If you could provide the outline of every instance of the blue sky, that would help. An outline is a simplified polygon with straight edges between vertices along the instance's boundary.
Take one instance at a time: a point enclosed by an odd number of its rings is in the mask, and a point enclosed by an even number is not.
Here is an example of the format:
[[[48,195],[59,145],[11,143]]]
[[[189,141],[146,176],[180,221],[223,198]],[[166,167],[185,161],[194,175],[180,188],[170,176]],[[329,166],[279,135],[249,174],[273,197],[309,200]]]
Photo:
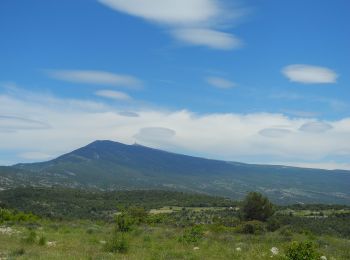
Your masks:
[[[86,0],[34,1],[3,0],[0,4],[0,120],[0,164],[48,159],[97,139],[109,139],[129,143],[136,142],[168,150],[220,159],[250,162],[312,166],[326,168],[350,168],[350,119],[350,75],[350,35],[349,0],[294,1],[269,1],[181,0],[177,1],[163,0]]]

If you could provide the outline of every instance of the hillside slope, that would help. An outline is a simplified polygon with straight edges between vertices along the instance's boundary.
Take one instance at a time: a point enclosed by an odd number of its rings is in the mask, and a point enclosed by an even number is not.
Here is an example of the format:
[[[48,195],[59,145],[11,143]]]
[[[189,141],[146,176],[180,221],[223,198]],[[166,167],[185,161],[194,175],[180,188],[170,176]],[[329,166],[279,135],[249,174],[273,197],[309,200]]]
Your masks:
[[[15,180],[18,175],[22,176],[20,184],[23,185],[23,175],[27,172],[26,178],[33,184],[41,186],[57,185],[67,187],[91,188],[107,190],[152,189],[170,189],[191,192],[197,192],[235,198],[242,198],[247,191],[259,191],[265,193],[275,202],[284,204],[301,202],[308,203],[333,203],[350,204],[350,173],[346,171],[334,171],[278,166],[255,165],[206,159],[171,153],[138,145],[127,145],[110,141],[96,141],[86,146],[47,162],[27,164],[19,164],[11,167],[11,171],[19,171],[11,175]],[[0,177],[5,175],[0,168]],[[10,178],[8,172],[5,178]]]

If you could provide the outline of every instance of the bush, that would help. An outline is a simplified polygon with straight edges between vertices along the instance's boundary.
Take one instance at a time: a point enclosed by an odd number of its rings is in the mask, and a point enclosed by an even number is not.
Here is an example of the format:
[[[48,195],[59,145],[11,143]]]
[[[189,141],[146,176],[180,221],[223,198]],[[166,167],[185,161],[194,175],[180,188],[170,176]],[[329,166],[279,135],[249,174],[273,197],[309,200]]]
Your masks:
[[[267,226],[266,227],[268,231],[273,232],[277,230],[281,227],[281,223],[275,218],[270,218],[267,223]]]
[[[40,246],[41,245],[46,245],[46,239],[44,235],[41,235],[38,242]]]
[[[19,248],[17,249],[16,249],[10,252],[10,256],[14,257],[21,256],[25,254],[25,249],[23,248]]]
[[[285,241],[291,241],[293,236],[293,233],[290,227],[288,226],[284,226],[286,227],[282,227],[279,231],[279,234],[282,236]]]
[[[224,225],[218,224],[211,224],[213,225],[209,225],[209,228],[211,232],[218,233],[222,233],[226,231],[227,229]]]
[[[11,210],[0,208],[0,223],[11,221],[16,222],[34,222],[38,220],[39,218],[31,213],[16,212]]]
[[[144,208],[138,207],[131,207],[128,211],[129,216],[132,218],[134,223],[137,224],[144,223],[146,220],[148,214],[146,210]]]
[[[127,252],[129,248],[129,244],[126,238],[124,233],[115,233],[111,239],[106,243],[105,247],[106,251],[114,253],[125,253]]]
[[[149,214],[145,220],[146,223],[152,225],[162,223],[168,218],[168,215],[166,214]]]
[[[261,221],[253,220],[254,221],[249,221],[244,223],[239,226],[238,227],[238,232],[245,234],[261,234],[265,232],[265,227],[263,223]]]
[[[37,235],[35,231],[31,230],[23,239],[24,242],[30,244],[32,244],[36,242]]]
[[[190,228],[185,229],[183,235],[180,239],[180,241],[187,243],[195,243],[199,241],[203,236],[204,235],[204,231],[202,226],[197,225]]]
[[[255,192],[250,192],[246,197],[243,203],[242,211],[241,213],[244,220],[254,220],[265,221],[274,214],[274,211],[272,203],[268,200],[268,198],[263,196],[262,194]]]
[[[129,232],[131,229],[133,224],[133,220],[128,214],[124,213],[121,214],[116,216],[117,231],[124,232]]]
[[[292,242],[292,244],[288,247],[286,251],[286,255],[287,259],[292,260],[319,260],[320,258],[320,254],[315,250],[314,245],[310,242]]]
[[[9,210],[0,208],[0,223],[2,223],[6,221],[10,221],[13,220],[13,214],[11,214],[11,212]]]

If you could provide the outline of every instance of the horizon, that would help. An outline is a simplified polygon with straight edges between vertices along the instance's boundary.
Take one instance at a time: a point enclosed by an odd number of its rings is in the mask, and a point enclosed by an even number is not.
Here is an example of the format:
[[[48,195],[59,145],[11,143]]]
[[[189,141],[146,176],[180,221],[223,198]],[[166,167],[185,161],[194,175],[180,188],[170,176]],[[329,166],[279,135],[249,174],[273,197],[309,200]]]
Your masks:
[[[344,25],[350,23],[348,12],[350,4],[347,0],[309,2],[301,1],[261,1],[195,0],[191,1],[149,0],[140,5],[136,0],[65,0],[53,2],[42,0],[33,1],[5,0],[0,2],[0,32],[2,37],[0,47],[0,166],[49,160],[99,139],[114,140],[126,144],[134,143],[170,152],[225,161],[322,169],[350,170],[350,59],[350,29]]]

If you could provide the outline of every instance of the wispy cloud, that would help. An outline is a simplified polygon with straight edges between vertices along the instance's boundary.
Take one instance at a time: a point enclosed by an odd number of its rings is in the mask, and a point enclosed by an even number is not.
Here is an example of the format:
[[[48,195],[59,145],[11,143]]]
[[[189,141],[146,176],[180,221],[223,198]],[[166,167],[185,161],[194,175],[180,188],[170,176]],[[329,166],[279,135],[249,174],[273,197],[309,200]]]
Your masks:
[[[131,97],[127,94],[123,92],[110,90],[100,90],[95,92],[95,95],[106,98],[117,100],[131,100]]]
[[[100,3],[114,10],[145,19],[145,20],[156,23],[168,27],[172,36],[176,39],[187,44],[193,45],[204,46],[215,49],[228,50],[237,48],[242,46],[241,41],[237,37],[230,33],[220,31],[223,23],[227,28],[228,21],[237,20],[238,17],[242,16],[244,12],[239,8],[228,8],[223,1],[217,0],[179,0],[175,1],[171,0],[145,0],[141,1],[137,0],[99,0]]]
[[[219,77],[210,77],[206,78],[206,80],[209,84],[215,87],[225,89],[231,88],[236,86],[237,85],[233,82],[227,79]]]
[[[307,122],[301,126],[299,130],[302,131],[312,133],[322,133],[330,130],[334,127],[328,123],[324,122]]]
[[[337,73],[330,69],[329,68],[309,65],[299,64],[290,65],[283,68],[282,72],[290,81],[295,82],[306,84],[319,84],[336,83],[338,77]]]
[[[92,84],[96,85],[119,86],[125,87],[136,88],[142,86],[142,82],[135,77],[128,75],[117,74],[109,72],[104,71],[90,70],[45,70],[48,75],[52,78],[59,80],[76,83]]]
[[[50,128],[49,124],[36,120],[30,119],[30,118],[14,116],[10,115],[0,115],[0,131],[5,132],[13,132],[19,130],[43,129],[45,129]]]
[[[235,36],[231,34],[209,29],[196,29],[190,28],[192,29],[181,29],[173,30],[172,35],[177,39],[184,42],[189,44],[201,46],[205,46],[216,49],[228,50],[241,47],[243,42]]]
[[[310,111],[296,110],[285,109],[281,111],[289,115],[300,117],[316,117],[320,114],[319,113]]]

